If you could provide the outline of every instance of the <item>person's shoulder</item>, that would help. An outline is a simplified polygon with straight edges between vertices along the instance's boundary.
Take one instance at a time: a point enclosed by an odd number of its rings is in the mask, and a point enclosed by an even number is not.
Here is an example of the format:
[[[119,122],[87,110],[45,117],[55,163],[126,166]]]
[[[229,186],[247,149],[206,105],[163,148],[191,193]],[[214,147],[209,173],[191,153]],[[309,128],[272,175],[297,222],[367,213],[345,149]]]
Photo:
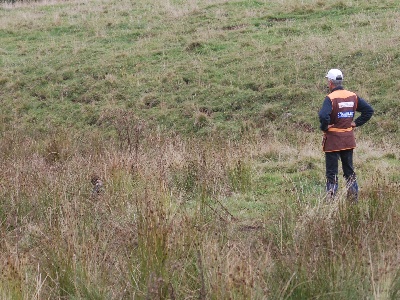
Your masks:
[[[369,106],[368,102],[362,97],[358,95],[357,94],[358,102],[358,103],[364,105],[368,105]]]
[[[353,92],[345,89],[341,87],[339,87],[331,92],[328,96],[331,100],[338,98],[347,98],[353,96],[357,96],[356,93]]]

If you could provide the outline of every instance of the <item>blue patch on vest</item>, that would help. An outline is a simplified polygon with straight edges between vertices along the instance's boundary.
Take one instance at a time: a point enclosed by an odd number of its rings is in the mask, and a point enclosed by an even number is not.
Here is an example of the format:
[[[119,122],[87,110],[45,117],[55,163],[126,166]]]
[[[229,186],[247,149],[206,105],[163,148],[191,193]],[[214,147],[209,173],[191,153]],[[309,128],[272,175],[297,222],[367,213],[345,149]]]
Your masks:
[[[352,111],[349,111],[345,112],[339,112],[338,114],[338,118],[353,118],[354,116],[354,112]]]

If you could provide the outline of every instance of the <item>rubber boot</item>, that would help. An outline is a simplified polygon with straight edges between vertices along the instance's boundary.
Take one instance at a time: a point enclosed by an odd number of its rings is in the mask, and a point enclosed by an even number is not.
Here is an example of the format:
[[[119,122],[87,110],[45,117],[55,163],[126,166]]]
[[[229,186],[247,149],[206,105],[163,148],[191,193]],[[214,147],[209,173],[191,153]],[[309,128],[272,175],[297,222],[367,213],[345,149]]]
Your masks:
[[[356,179],[356,177],[352,177],[347,180],[346,188],[347,186],[347,200],[351,202],[352,203],[357,203],[358,201],[358,185]]]
[[[331,201],[334,200],[335,197],[338,189],[338,183],[336,182],[331,182],[327,181],[326,186],[327,197],[327,201]]]

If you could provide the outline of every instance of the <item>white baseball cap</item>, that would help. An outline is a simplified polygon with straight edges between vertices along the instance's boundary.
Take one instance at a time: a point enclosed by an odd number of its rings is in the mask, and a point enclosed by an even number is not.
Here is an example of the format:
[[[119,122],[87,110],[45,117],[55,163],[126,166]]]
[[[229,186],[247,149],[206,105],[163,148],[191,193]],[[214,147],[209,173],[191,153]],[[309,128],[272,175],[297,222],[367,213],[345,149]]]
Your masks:
[[[331,80],[343,80],[343,76],[342,72],[338,69],[333,69],[329,70],[329,71],[325,77]]]

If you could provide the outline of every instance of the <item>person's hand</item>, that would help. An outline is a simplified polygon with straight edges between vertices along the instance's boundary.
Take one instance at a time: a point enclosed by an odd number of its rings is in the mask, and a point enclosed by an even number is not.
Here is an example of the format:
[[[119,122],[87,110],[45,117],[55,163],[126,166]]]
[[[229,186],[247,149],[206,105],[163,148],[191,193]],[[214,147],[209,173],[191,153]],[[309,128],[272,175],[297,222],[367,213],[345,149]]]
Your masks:
[[[356,125],[354,121],[351,123],[351,127],[354,127],[352,128],[356,127]]]
[[[328,125],[328,129],[334,126],[334,124],[330,124],[332,125]]]

